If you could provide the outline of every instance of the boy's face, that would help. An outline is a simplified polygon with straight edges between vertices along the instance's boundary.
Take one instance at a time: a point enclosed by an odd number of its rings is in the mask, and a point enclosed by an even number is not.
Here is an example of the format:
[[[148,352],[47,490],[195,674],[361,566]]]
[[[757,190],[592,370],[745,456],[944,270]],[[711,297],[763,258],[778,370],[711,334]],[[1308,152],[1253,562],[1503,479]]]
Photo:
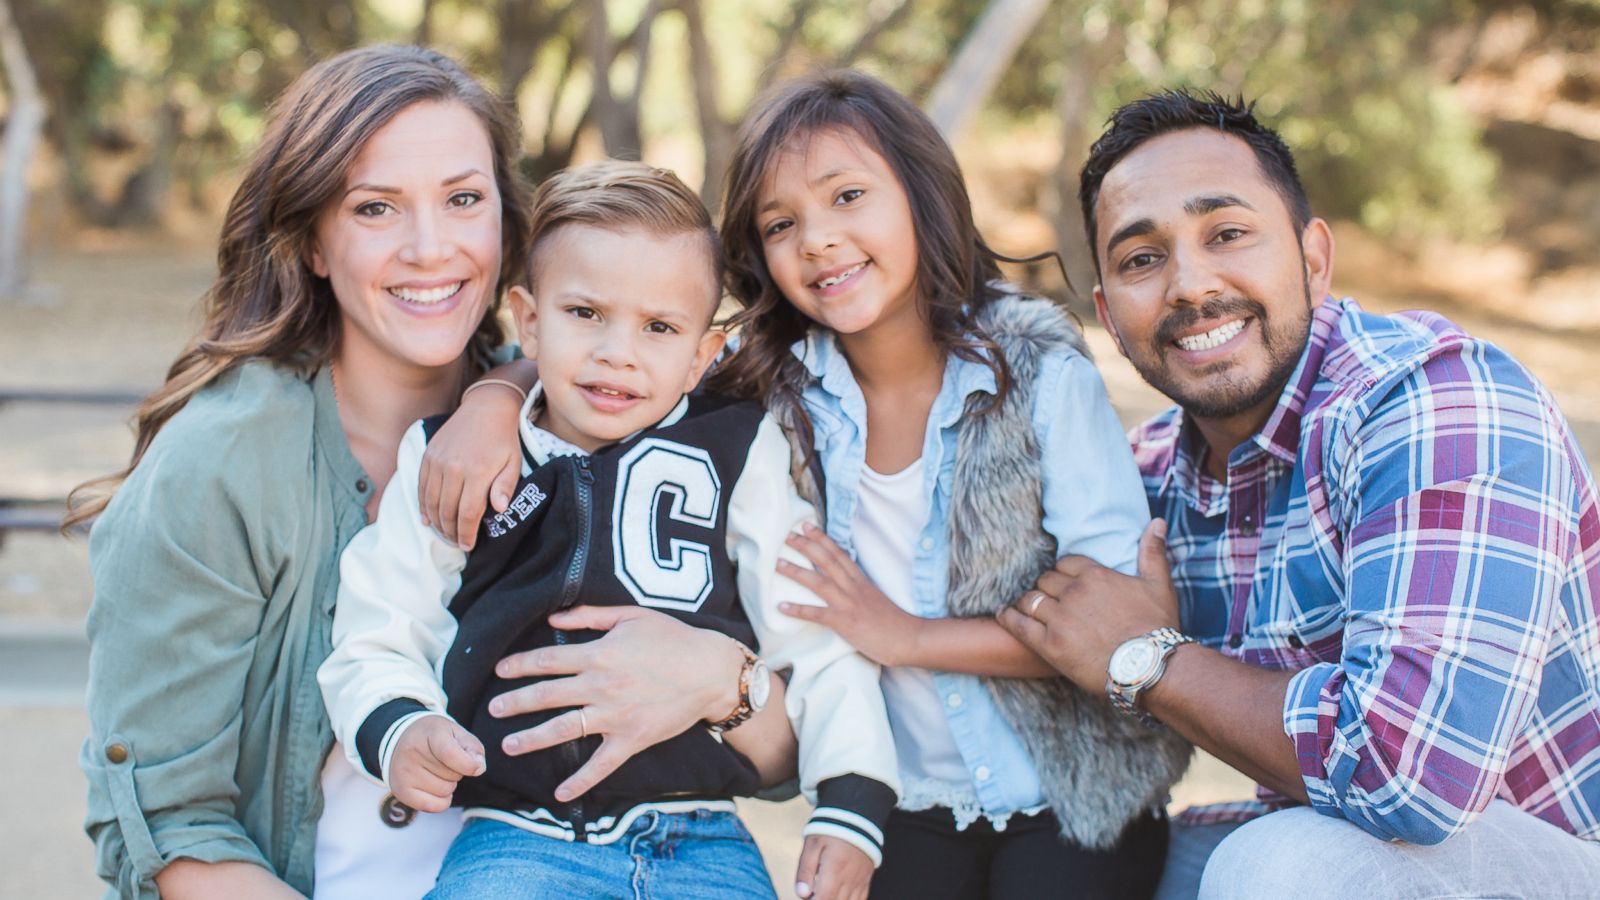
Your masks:
[[[723,345],[725,334],[708,326],[719,298],[707,237],[698,234],[658,235],[642,229],[611,230],[584,225],[567,225],[547,237],[536,252],[532,295],[513,289],[513,305],[523,349],[536,359],[546,405],[536,424],[589,452],[658,422],[695,385]]]

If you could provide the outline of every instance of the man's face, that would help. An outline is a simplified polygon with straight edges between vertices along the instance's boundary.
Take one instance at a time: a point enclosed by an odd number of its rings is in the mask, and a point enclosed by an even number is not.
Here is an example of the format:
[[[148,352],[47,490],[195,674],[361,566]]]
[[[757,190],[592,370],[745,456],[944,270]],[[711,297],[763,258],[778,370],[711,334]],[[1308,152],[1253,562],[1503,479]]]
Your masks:
[[[1193,415],[1204,419],[1265,418],[1305,348],[1312,309],[1328,291],[1332,251],[1331,234],[1318,218],[1297,235],[1288,206],[1261,169],[1251,148],[1240,139],[1210,129],[1195,128],[1157,136],[1127,155],[1106,174],[1097,202],[1096,252],[1101,268],[1101,282],[1095,289],[1096,312],[1124,354],[1147,381]]]

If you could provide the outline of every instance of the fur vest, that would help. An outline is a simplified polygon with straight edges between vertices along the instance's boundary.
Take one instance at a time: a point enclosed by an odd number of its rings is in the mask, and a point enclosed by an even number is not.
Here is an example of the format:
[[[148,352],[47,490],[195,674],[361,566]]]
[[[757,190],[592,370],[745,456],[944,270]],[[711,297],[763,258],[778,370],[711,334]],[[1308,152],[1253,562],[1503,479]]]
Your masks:
[[[947,606],[953,617],[988,617],[1023,594],[1056,560],[1055,540],[1043,530],[1041,456],[1031,419],[1040,364],[1049,353],[1070,349],[1089,356],[1082,335],[1061,310],[1047,300],[1010,295],[990,303],[979,315],[979,324],[1000,349],[1012,373],[1012,386],[1001,406],[984,416],[968,412],[959,425],[948,527],[951,553]],[[1102,691],[1084,692],[1065,678],[1029,679],[990,677],[983,679],[1001,711],[1033,758],[1047,803],[1061,823],[1063,836],[1091,849],[1111,847],[1129,822],[1145,811],[1164,802],[1169,789],[1186,768],[1192,747],[1167,729],[1147,726],[1114,710]],[[795,466],[802,493],[821,509],[821,496],[812,467]],[[795,422],[792,409],[774,409],[780,421]]]

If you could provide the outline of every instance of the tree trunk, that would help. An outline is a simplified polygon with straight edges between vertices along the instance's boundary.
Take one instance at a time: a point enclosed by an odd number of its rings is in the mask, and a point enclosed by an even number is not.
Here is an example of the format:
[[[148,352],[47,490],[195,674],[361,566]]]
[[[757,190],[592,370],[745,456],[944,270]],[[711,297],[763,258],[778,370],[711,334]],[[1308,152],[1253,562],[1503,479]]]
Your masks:
[[[27,219],[28,191],[27,176],[30,163],[38,144],[44,121],[44,108],[35,74],[19,30],[12,16],[9,0],[0,0],[0,62],[3,66],[11,97],[9,117],[5,128],[0,170],[0,299],[19,295],[25,282],[23,251]]]
[[[715,211],[720,203],[723,178],[733,150],[734,126],[722,117],[716,88],[718,79],[715,56],[707,37],[700,0],[681,0],[679,8],[685,18],[690,54],[690,70],[704,156],[700,196],[709,209]]]
[[[952,140],[957,137],[971,116],[987,98],[1022,42],[1030,35],[1049,5],[1049,0],[991,0],[964,40],[954,59],[934,86],[925,105],[927,112],[946,137]]]
[[[1071,61],[1058,92],[1055,109],[1060,125],[1061,154],[1052,179],[1056,197],[1052,216],[1057,242],[1069,280],[1074,309],[1081,315],[1093,316],[1092,289],[1097,281],[1093,250],[1090,246],[1078,199],[1081,169],[1091,142],[1091,117],[1094,112],[1094,88],[1119,55],[1124,38],[1121,23],[1111,24],[1100,34],[1086,34],[1079,21],[1069,21],[1063,28],[1073,32],[1063,43],[1063,51]]]

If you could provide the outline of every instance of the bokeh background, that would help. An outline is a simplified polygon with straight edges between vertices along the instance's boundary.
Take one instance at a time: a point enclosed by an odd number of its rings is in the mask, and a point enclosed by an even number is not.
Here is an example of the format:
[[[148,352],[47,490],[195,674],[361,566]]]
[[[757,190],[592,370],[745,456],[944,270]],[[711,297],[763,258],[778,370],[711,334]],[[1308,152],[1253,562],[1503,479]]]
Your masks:
[[[196,302],[211,277],[218,220],[275,95],[313,60],[364,42],[421,42],[452,53],[519,107],[531,177],[604,155],[639,157],[677,169],[715,209],[734,129],[754,97],[783,77],[821,67],[855,65],[887,80],[928,109],[956,145],[989,243],[1009,256],[1060,251],[1075,291],[1050,264],[1012,269],[1011,275],[1073,307],[1085,321],[1115,404],[1130,424],[1162,406],[1095,326],[1085,298],[1093,277],[1075,201],[1077,168],[1112,107],[1155,88],[1184,85],[1246,95],[1294,147],[1315,210],[1335,222],[1335,289],[1379,310],[1431,307],[1506,347],[1551,386],[1593,462],[1600,442],[1600,0],[739,0],[0,0],[0,509],[48,510],[74,483],[117,467],[131,449],[127,404],[66,402],[86,392],[136,395],[154,388],[196,324]],[[74,755],[82,734],[83,617],[91,597],[84,540],[27,530],[0,533],[0,788],[8,815],[0,818],[0,897],[83,897],[97,894]],[[804,809],[797,802],[748,808],[779,884],[787,888]],[[1177,792],[1177,803],[1241,796],[1248,786],[1214,761],[1204,758]]]

